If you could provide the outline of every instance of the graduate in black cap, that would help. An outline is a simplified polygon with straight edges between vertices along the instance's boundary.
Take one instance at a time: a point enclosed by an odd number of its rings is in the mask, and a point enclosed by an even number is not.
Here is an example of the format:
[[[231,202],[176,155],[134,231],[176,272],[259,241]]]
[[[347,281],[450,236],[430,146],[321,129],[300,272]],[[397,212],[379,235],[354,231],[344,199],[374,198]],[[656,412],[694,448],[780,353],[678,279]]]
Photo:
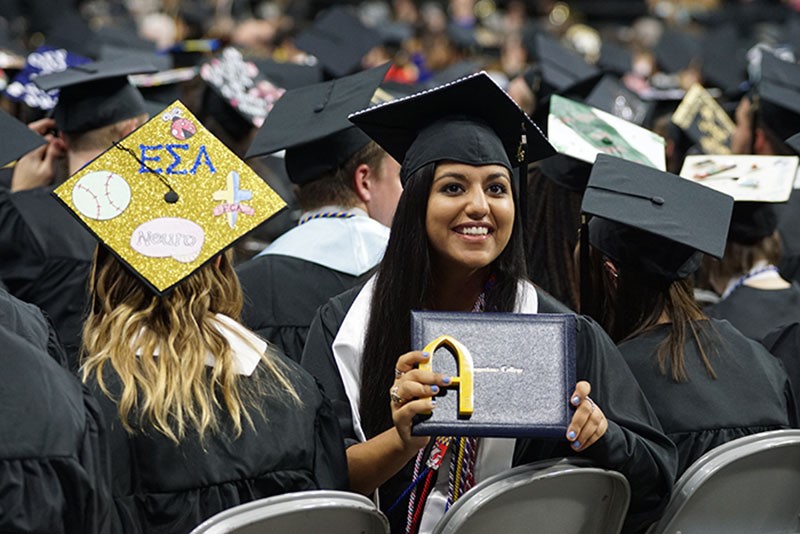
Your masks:
[[[237,268],[245,295],[244,322],[255,331],[278,346],[292,359],[299,361],[310,324],[317,308],[330,298],[354,286],[377,265],[383,255],[389,235],[389,228],[401,191],[398,163],[367,136],[347,120],[347,115],[368,105],[388,69],[384,66],[347,77],[287,92],[275,105],[248,152],[249,158],[286,149],[284,158],[289,179],[298,186],[296,192],[302,210],[299,225],[280,237],[255,258]]]
[[[57,207],[50,195],[57,173],[55,168],[54,145],[59,142],[65,151],[69,174],[76,171],[145,120],[144,100],[136,89],[128,83],[126,75],[149,70],[145,64],[123,60],[82,64],[62,72],[36,77],[35,82],[45,90],[61,88],[60,97],[48,126],[58,130],[59,135],[42,154],[35,152],[19,164],[12,179],[12,192],[0,190],[0,247],[4,252],[0,267],[0,276],[14,295],[43,309],[52,320],[70,358],[70,367],[77,369],[77,357],[86,296],[86,283],[95,240],[73,220]]]
[[[240,503],[293,491],[343,488],[346,484],[345,457],[338,425],[330,406],[311,376],[237,321],[243,299],[227,248],[286,205],[271,188],[217,139],[178,101],[99,156],[53,191],[61,205],[99,240],[89,280],[89,313],[83,332],[82,378],[96,398],[109,428],[114,514],[112,532],[188,532],[205,519]]]
[[[602,154],[594,164],[581,209],[594,216],[589,223],[589,240],[591,244],[592,274],[588,288],[593,314],[614,339],[669,437],[677,444],[679,458],[678,475],[709,449],[745,435],[796,425],[795,407],[785,370],[761,346],[743,336],[727,322],[707,318],[693,300],[691,275],[700,265],[702,253],[722,256],[733,198],[671,174]]]
[[[401,174],[405,187],[396,213],[386,254],[375,276],[365,286],[336,297],[320,309],[310,331],[301,363],[318,378],[335,405],[347,442],[351,490],[366,494],[379,490],[382,509],[387,512],[394,532],[428,532],[440,517],[450,493],[445,468],[429,472],[425,483],[413,489],[415,467],[425,466],[433,449],[441,451],[440,441],[411,435],[412,417],[435,407],[434,396],[450,377],[414,370],[426,357],[421,351],[410,352],[410,314],[413,309],[451,311],[552,312],[525,277],[521,223],[511,171],[527,158],[534,161],[554,152],[533,122],[486,73],[478,73],[448,85],[356,113],[350,119],[402,163]],[[627,528],[632,531],[652,521],[673,482],[676,455],[672,444],[662,433],[627,367],[610,340],[595,323],[580,318],[577,343],[577,387],[570,397],[576,412],[565,436],[559,440],[510,440],[487,438],[472,443],[465,458],[447,452],[442,463],[458,471],[474,459],[476,481],[519,463],[560,456],[581,455],[626,474],[634,494]]]

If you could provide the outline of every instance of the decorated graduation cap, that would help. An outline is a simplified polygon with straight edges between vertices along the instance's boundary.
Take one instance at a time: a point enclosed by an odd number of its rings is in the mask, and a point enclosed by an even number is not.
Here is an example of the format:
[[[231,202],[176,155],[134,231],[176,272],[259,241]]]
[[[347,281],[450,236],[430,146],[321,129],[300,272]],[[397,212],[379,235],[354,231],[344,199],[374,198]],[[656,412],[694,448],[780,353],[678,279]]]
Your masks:
[[[360,128],[401,164],[401,181],[405,184],[410,175],[429,163],[446,160],[475,165],[498,164],[510,169],[527,161],[535,161],[554,154],[553,148],[530,117],[483,71],[445,85],[357,112],[350,116],[350,120]]]
[[[324,11],[317,17],[312,26],[298,35],[295,41],[295,46],[301,50],[314,55],[319,61],[327,73],[336,78],[351,74],[361,69],[361,60],[370,50],[382,43],[382,36],[377,32],[367,27],[345,7],[333,7]]]
[[[98,128],[145,113],[144,99],[141,94],[128,80],[128,75],[140,73],[155,72],[156,68],[150,65],[144,64],[137,58],[119,58],[117,59],[100,61],[74,66],[63,71],[42,76],[35,78],[35,83],[44,90],[60,89],[59,101],[54,110],[54,118],[59,129],[68,133],[78,133]]]
[[[40,88],[34,81],[36,77],[62,71],[74,66],[90,63],[91,59],[72,53],[65,49],[46,46],[41,46],[27,56],[24,67],[14,78],[5,91],[6,96],[12,101],[21,102],[34,109],[49,110],[54,108],[58,100],[59,91],[57,89],[46,91]]]
[[[727,232],[734,201],[731,197],[666,172],[601,153],[594,164],[582,205],[583,212],[594,216],[589,223],[589,242],[619,265],[640,270],[660,280],[672,281],[685,278],[700,266],[701,252],[720,258],[724,255]]]
[[[43,137],[36,133],[14,117],[0,109],[0,134],[3,138],[3,142],[0,146],[0,167],[16,160],[31,151],[46,143],[46,141]]]
[[[347,120],[348,114],[367,107],[389,68],[388,64],[349,76],[288,91],[277,102],[261,127],[246,154],[247,158],[271,154],[286,149],[285,160],[287,172],[291,181],[299,185],[318,179],[322,173],[336,168],[369,143],[370,138]]]
[[[761,62],[761,78],[758,89],[759,99],[759,115],[766,125],[781,139],[785,139],[800,130],[800,64],[792,63],[782,60],[770,53],[764,53]]]
[[[232,244],[285,206],[283,200],[257,175],[198,121],[180,102],[176,100],[163,114],[152,119],[80,170],[55,190],[57,199],[156,294],[163,295]]]
[[[636,124],[641,125],[646,121],[652,111],[652,105],[645,102],[632,91],[627,88],[615,77],[611,75],[604,75],[594,87],[585,100],[585,104],[612,114],[617,117]]]
[[[686,157],[680,176],[732,196],[736,202],[730,224],[729,240],[738,243],[751,245],[770,235],[777,229],[778,217],[775,204],[788,202],[792,191],[798,166],[798,156],[768,156],[746,155],[706,156],[696,155]]]
[[[200,69],[200,76],[226,104],[253,126],[260,127],[278,99],[283,96],[285,89],[266,79],[253,61],[246,60],[241,52],[235,48],[229,47],[224,49],[220,55],[203,64]]]
[[[731,154],[730,146],[735,128],[735,124],[722,107],[701,84],[694,84],[687,92],[685,96],[671,117],[672,123],[679,127],[706,154]]]
[[[662,170],[666,170],[665,140],[651,131],[601,110],[554,94],[550,102],[550,113],[548,119],[548,137],[558,152],[592,164],[598,154],[608,154]]]
[[[566,48],[554,38],[540,32],[535,35],[535,54],[538,60],[542,81],[542,93],[564,92],[584,82],[596,81],[601,73],[599,69],[588,63],[578,54]]]

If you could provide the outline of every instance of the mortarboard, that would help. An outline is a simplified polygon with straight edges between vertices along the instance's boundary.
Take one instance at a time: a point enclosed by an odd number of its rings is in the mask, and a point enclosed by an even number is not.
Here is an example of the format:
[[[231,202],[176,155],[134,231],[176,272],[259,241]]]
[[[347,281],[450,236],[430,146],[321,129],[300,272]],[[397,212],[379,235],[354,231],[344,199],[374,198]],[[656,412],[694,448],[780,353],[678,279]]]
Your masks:
[[[635,93],[628,89],[613,76],[609,75],[604,75],[591,91],[585,101],[586,104],[593,107],[612,114],[617,117],[639,125],[643,124],[648,118],[652,109],[652,105],[643,101]]]
[[[654,50],[655,57],[658,63],[664,72],[669,73],[676,73],[686,69],[696,60],[701,57],[703,50],[702,44],[699,39],[685,31],[679,30],[672,28],[666,28]]]
[[[401,180],[405,183],[409,176],[426,164],[442,160],[449,160],[476,165],[497,164],[512,168],[525,159],[535,161],[554,154],[553,148],[532,120],[484,71],[439,87],[351,114],[350,120],[360,128],[402,165]],[[526,153],[521,153],[523,138],[527,140]]]
[[[29,128],[19,120],[2,110],[0,110],[0,133],[3,137],[3,142],[0,146],[0,168],[16,160],[47,142],[44,138]]]
[[[256,63],[245,59],[240,51],[232,47],[224,48],[221,55],[210,60],[200,67],[200,76],[232,109],[253,126],[260,127],[276,102],[283,96],[285,89],[276,85],[265,78],[261,73]]]
[[[665,140],[653,132],[600,110],[578,102],[555,95],[550,100],[550,113],[548,119],[548,134],[550,141],[558,152],[579,159],[588,163],[593,163],[597,155],[603,153],[613,155],[663,170],[666,170]]]
[[[792,63],[782,60],[770,53],[764,53],[761,62],[761,78],[758,89],[759,97],[759,110],[760,116],[769,128],[777,134],[780,139],[785,139],[800,130],[800,64]]]
[[[543,175],[549,180],[570,191],[582,194],[586,188],[591,170],[593,164],[562,154],[556,154],[540,161],[539,167]]]
[[[43,90],[60,89],[59,101],[54,110],[54,117],[59,129],[68,133],[83,132],[112,124],[145,113],[144,99],[137,89],[128,81],[128,75],[157,71],[153,66],[145,64],[135,58],[119,58],[119,59],[100,61],[72,67],[64,71],[37,77],[34,82]]]
[[[734,25],[726,25],[712,31],[705,37],[701,54],[702,61],[701,72],[706,85],[719,87],[727,95],[737,97],[741,95],[741,87],[746,79],[747,66],[746,51],[738,30]]]
[[[273,60],[253,59],[261,74],[268,80],[276,86],[289,90],[322,82],[323,80],[323,73],[320,65],[306,65],[287,62],[278,62]]]
[[[736,125],[723,108],[701,84],[694,84],[687,92],[684,98],[671,116],[671,122],[683,130],[692,141],[700,146],[703,153],[708,154],[731,154],[730,144]]]
[[[729,196],[663,171],[601,153],[594,164],[582,205],[583,212],[594,216],[589,223],[589,243],[622,266],[636,268],[660,279],[675,280],[686,277],[699,267],[699,251],[720,258],[725,250],[727,231],[734,200]]]
[[[685,178],[732,196],[736,202],[730,224],[729,240],[737,243],[752,244],[772,234],[777,229],[778,219],[775,204],[787,202],[792,192],[798,165],[798,156],[770,156],[748,155],[700,156],[687,156],[680,174]]]
[[[164,294],[232,244],[285,206],[283,200],[259,177],[206,129],[180,102],[176,101],[163,114],[152,119],[76,173],[54,191],[57,198],[90,232],[157,294]]]
[[[295,41],[296,47],[317,57],[324,69],[334,78],[351,74],[361,69],[361,60],[371,49],[381,44],[382,39],[379,33],[363,25],[359,19],[343,7],[333,7],[326,10],[317,17],[312,26],[298,35]]]
[[[535,55],[538,60],[542,81],[542,91],[547,94],[536,95],[540,99],[550,93],[563,93],[583,82],[592,80],[596,81],[601,73],[599,69],[588,63],[578,54],[566,48],[554,38],[542,33],[537,33],[535,40],[536,48]]]
[[[300,185],[316,180],[324,172],[336,168],[369,143],[370,139],[347,120],[348,115],[368,105],[388,70],[389,63],[360,73],[288,91],[278,100],[254,139],[246,154],[247,158],[271,154],[286,149],[285,162],[290,181]]]
[[[791,147],[794,151],[800,154],[800,132],[785,140],[787,145]]]
[[[74,54],[64,49],[42,46],[27,56],[24,66],[7,88],[5,94],[10,100],[24,103],[28,106],[35,109],[49,110],[54,108],[58,100],[59,90],[44,91],[32,80],[36,77],[57,72],[61,72],[71,67],[88,63],[92,60],[85,57]]]
[[[633,55],[629,50],[618,44],[612,41],[603,40],[597,64],[602,70],[621,76],[630,72],[633,66]]]

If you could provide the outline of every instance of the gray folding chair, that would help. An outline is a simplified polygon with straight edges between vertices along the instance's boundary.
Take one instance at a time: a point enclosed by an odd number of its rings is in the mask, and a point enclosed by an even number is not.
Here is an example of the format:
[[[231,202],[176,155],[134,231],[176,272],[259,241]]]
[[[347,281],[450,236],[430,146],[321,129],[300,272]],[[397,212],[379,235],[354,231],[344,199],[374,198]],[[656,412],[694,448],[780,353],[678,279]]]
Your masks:
[[[618,472],[592,467],[586,462],[574,459],[563,459],[538,462],[513,468],[483,481],[468,492],[449,509],[434,529],[434,534],[476,534],[495,533],[510,534],[535,532],[539,534],[614,534],[620,531],[629,505],[630,487],[625,477]]]
[[[800,533],[800,430],[778,430],[743,437],[720,446],[708,452],[691,465],[674,486],[672,496],[660,521],[647,532],[654,534],[700,533],[753,534]]]
[[[388,520],[372,501],[363,496],[349,492],[321,490],[291,493],[259,500],[234,507],[219,513],[205,521],[193,530],[191,534],[251,534],[274,533],[302,534],[306,533],[355,534],[389,534],[390,530]]]

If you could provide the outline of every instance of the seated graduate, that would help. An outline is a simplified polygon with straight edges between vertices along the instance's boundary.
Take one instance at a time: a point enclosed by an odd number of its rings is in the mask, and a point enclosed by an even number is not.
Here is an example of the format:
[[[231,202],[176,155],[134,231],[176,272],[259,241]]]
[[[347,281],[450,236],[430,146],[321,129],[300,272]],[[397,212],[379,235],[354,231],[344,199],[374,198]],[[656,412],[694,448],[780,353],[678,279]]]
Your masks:
[[[4,371],[0,375],[0,504],[0,532],[92,533],[109,531],[111,518],[110,484],[108,468],[108,453],[100,409],[89,391],[57,361],[57,356],[64,360],[64,351],[53,342],[52,330],[38,309],[0,290],[0,363]]]
[[[243,297],[226,248],[284,206],[282,200],[256,175],[215,138],[177,101],[164,116],[155,118],[99,157],[56,190],[59,199],[100,241],[90,277],[90,313],[84,329],[82,376],[100,403],[109,428],[111,444],[115,532],[187,532],[213,514],[247,501],[293,491],[346,487],[346,467],[341,435],[330,405],[311,376],[294,363],[283,359],[264,341],[238,323]],[[172,150],[183,157],[173,160],[163,148],[178,131],[186,139]],[[109,202],[85,204],[82,189],[108,195]],[[168,119],[179,116],[181,131]]]
[[[336,297],[320,309],[310,331],[302,362],[320,381],[333,402],[349,446],[347,452],[351,489],[367,495],[378,489],[382,509],[387,512],[394,531],[429,532],[443,513],[449,495],[447,475],[428,480],[429,498],[408,498],[415,470],[426,463],[437,440],[411,435],[412,418],[435,407],[435,395],[451,378],[414,368],[428,357],[420,351],[410,351],[410,310],[522,312],[535,314],[546,308],[525,275],[520,216],[512,180],[512,161],[517,161],[518,150],[529,150],[535,158],[553,152],[535,125],[484,72],[444,86],[356,113],[350,118],[403,165],[400,174],[405,186],[394,219],[388,249],[376,275],[363,286]],[[630,372],[608,336],[592,321],[579,317],[577,340],[577,388],[570,396],[576,410],[564,438],[547,440],[483,438],[465,461],[448,452],[441,465],[474,464],[475,483],[519,463],[578,454],[624,474],[632,485],[634,498],[627,527],[631,531],[652,521],[674,480],[676,458],[674,445],[666,438]],[[524,127],[529,145],[520,145]],[[470,486],[457,488],[460,495]]]
[[[590,295],[591,313],[613,338],[659,418],[664,431],[676,444],[679,455],[679,474],[709,449],[745,435],[796,425],[794,402],[785,370],[761,345],[747,338],[727,322],[707,318],[693,300],[691,275],[700,265],[702,253],[722,255],[733,198],[672,174],[601,154],[595,163],[582,206],[584,211],[596,216],[589,222],[592,264]]]

